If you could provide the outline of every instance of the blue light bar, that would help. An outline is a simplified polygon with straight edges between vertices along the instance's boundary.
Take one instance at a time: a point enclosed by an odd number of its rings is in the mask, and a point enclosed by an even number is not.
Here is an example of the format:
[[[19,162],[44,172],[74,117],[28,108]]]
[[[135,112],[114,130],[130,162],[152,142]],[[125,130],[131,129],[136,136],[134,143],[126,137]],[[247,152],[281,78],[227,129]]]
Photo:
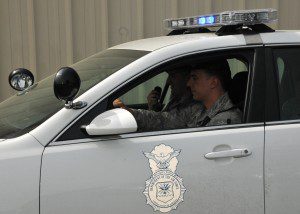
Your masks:
[[[258,10],[246,10],[230,11],[226,11],[221,13],[215,14],[202,15],[198,16],[182,18],[174,19],[170,19],[164,20],[165,26],[168,29],[174,30],[178,29],[182,29],[200,27],[209,27],[229,25],[236,25],[240,24],[245,25],[252,25],[257,24],[268,23],[277,21],[277,10],[273,9],[260,9]]]

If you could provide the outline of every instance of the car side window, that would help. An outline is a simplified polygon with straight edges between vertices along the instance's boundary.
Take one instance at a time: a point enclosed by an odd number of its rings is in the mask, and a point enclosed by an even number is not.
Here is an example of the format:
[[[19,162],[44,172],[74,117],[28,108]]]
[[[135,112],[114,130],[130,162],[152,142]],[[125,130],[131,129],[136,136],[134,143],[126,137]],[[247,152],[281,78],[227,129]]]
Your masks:
[[[172,62],[166,65],[163,69],[159,69],[155,69],[156,72],[160,70],[160,73],[153,77],[140,81],[139,84],[128,90],[121,89],[117,96],[112,96],[110,101],[120,100],[122,104],[116,103],[108,106],[113,107],[120,107],[124,104],[126,109],[130,111],[136,119],[138,126],[138,132],[143,132],[163,130],[201,127],[202,126],[210,126],[229,125],[239,123],[244,123],[243,116],[246,98],[248,81],[252,54],[249,50],[250,53],[238,54],[218,55],[209,57],[197,56],[190,58],[184,59],[172,64]],[[193,82],[193,71],[197,70],[196,66],[209,66],[215,62],[220,62],[225,63],[229,71],[230,80],[228,86],[225,90],[226,93],[222,95],[225,101],[221,101],[221,96],[214,104],[219,109],[211,110],[213,113],[203,105],[201,98],[199,100],[195,94],[195,88],[192,87],[190,82]],[[147,96],[156,85],[164,89],[164,81],[160,82],[161,79],[169,80],[170,87],[168,91],[170,95],[165,97],[163,105],[159,110],[149,111]],[[172,84],[172,76],[180,73],[180,78],[183,84],[178,83]],[[226,102],[230,103],[230,107],[226,107],[222,106],[222,102]],[[176,88],[180,88],[179,92],[187,90],[185,94],[176,92]],[[177,99],[173,98],[180,94]],[[182,103],[181,97],[185,99]],[[221,104],[218,106],[217,102]]]
[[[300,49],[298,48],[285,48],[283,49],[275,49],[273,53],[276,70],[276,73],[278,85],[279,104],[280,114],[280,120],[289,120],[300,119],[300,74],[299,70],[300,66],[300,59],[299,61]]]
[[[148,108],[147,101],[148,94],[158,86],[159,90],[163,90],[165,88],[167,81],[168,77],[168,73],[166,72],[162,72],[157,75],[140,84],[121,96],[120,99],[129,106],[135,108],[139,108],[146,109]],[[169,98],[169,94],[164,98],[164,103],[166,103],[167,102]]]
[[[228,51],[219,53],[199,54],[185,57],[168,62],[152,69],[133,79],[120,88],[114,91],[107,98],[92,109],[73,125],[58,139],[59,141],[85,138],[89,137],[82,131],[82,127],[90,124],[92,120],[103,112],[122,107],[120,104],[124,104],[128,110],[130,110],[137,122],[138,128],[137,132],[149,132],[175,129],[192,128],[204,126],[213,126],[230,125],[238,123],[247,123],[244,119],[245,109],[248,101],[247,96],[250,87],[248,87],[248,80],[253,67],[254,50],[238,50],[234,52]],[[230,99],[233,104],[224,109],[214,110],[217,116],[216,120],[210,118],[213,123],[209,120],[205,119],[204,113],[209,111],[204,109],[201,101],[195,99],[190,86],[187,83],[193,78],[191,72],[193,69],[193,64],[198,63],[202,64],[220,59],[225,62],[230,73],[229,74],[231,80],[229,86],[226,90],[226,100]],[[158,87],[161,89],[158,96],[159,105],[149,110],[149,103],[148,95]],[[173,100],[176,93],[186,89],[187,94],[182,96],[183,100]],[[226,114],[230,115],[230,111],[238,112],[238,122],[234,118],[228,117]],[[200,114],[199,120],[201,124],[193,118],[196,114]],[[139,117],[133,112],[143,112]],[[226,115],[226,120],[220,116],[221,114]],[[161,119],[160,115],[169,115]],[[149,126],[144,129],[143,124]],[[176,88],[180,88],[180,90],[176,92]],[[183,124],[179,120],[184,120]],[[225,104],[224,99],[221,103]],[[162,127],[163,123],[167,124]],[[177,115],[181,116],[178,119]]]

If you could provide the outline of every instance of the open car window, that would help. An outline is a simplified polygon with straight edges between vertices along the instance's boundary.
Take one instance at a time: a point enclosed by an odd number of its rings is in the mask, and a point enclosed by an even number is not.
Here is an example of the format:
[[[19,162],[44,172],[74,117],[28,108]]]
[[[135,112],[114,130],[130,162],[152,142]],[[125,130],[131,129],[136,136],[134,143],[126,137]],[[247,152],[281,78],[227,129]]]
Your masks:
[[[163,105],[164,105],[169,101],[170,97],[170,90],[168,87],[167,83],[168,77],[168,73],[166,72],[162,72],[157,75],[147,80],[141,84],[140,84],[121,96],[120,98],[122,102],[124,102],[127,106],[131,108],[135,108],[148,109],[148,103],[147,98],[150,92],[156,88],[157,87],[159,87],[161,91],[162,90],[167,90],[167,93],[165,97],[164,96]]]
[[[232,81],[233,85],[229,88],[228,93],[234,104],[241,112],[241,117],[242,123],[246,123],[244,116],[245,111],[248,100],[247,101],[247,96],[250,86],[248,86],[248,79],[253,69],[253,64],[254,50],[238,51],[234,52],[224,53],[223,52],[215,54],[199,55],[195,55],[180,59],[175,62],[170,62],[163,64],[136,77],[117,90],[112,92],[112,94],[87,113],[59,138],[59,140],[68,140],[88,137],[80,129],[81,126],[88,125],[98,115],[104,112],[115,108],[113,103],[116,99],[120,99],[127,107],[136,110],[143,110],[148,111],[147,98],[148,94],[157,86],[161,87],[163,91],[169,75],[168,71],[178,68],[186,66],[186,70],[190,68],[189,64],[196,60],[200,61],[208,58],[212,59],[215,57],[219,58],[222,57],[226,59],[230,68]],[[164,98],[163,107],[155,113],[160,114],[160,111],[165,112],[168,105],[172,97],[172,91],[170,86]],[[139,128],[138,132],[151,132],[152,130],[143,131]],[[175,127],[174,129],[182,129],[182,127]],[[188,129],[193,127],[184,127]],[[160,132],[165,129],[159,129]]]

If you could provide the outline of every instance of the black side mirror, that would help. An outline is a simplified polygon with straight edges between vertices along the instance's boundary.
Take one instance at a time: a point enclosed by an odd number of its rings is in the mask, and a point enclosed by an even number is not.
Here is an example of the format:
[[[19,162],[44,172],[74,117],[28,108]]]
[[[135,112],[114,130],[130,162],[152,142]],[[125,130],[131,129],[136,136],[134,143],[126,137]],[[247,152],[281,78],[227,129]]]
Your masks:
[[[34,83],[34,77],[32,73],[28,70],[24,68],[18,68],[16,69],[10,73],[9,78],[8,78],[10,86],[14,89],[18,91],[23,91],[28,88],[32,86]]]
[[[84,107],[88,104],[85,102],[81,102],[81,101],[74,103],[73,104],[73,100],[80,88],[81,82],[80,78],[76,71],[72,68],[68,67],[62,67],[56,74],[54,80],[54,93],[56,97],[60,100],[64,100],[66,102],[65,107],[68,108],[79,109]]]

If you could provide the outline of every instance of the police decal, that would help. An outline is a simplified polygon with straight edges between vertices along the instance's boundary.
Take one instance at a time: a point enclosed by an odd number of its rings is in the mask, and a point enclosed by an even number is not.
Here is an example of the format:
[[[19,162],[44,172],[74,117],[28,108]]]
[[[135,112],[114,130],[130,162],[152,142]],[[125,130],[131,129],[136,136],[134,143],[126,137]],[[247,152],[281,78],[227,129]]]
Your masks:
[[[147,203],[153,207],[154,211],[167,212],[177,208],[178,204],[183,201],[183,195],[186,190],[183,184],[182,179],[175,173],[178,162],[177,157],[180,153],[180,150],[174,150],[172,147],[162,144],[156,147],[149,153],[144,151],[144,155],[148,158],[151,170],[153,174],[146,182],[146,187],[143,193],[147,199]]]

